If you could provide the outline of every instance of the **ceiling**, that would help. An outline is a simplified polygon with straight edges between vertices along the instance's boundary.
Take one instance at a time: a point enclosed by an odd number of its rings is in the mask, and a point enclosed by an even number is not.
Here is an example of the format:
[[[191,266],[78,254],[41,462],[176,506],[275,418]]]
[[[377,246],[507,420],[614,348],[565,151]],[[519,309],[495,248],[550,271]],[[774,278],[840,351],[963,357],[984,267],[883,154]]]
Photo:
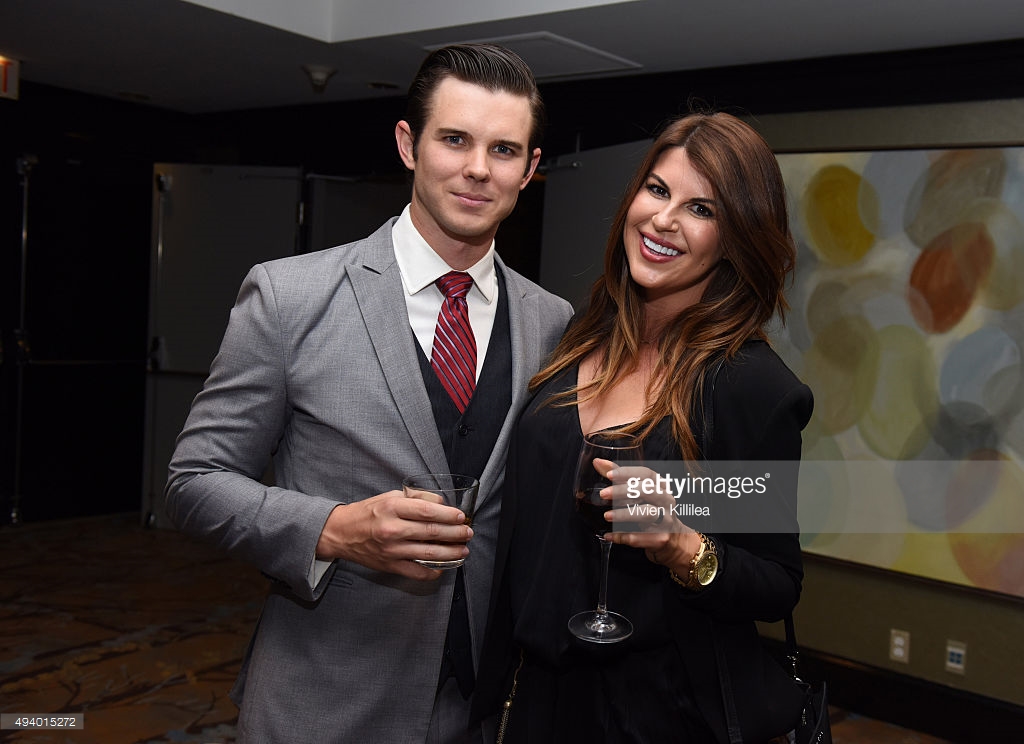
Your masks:
[[[632,0],[201,0],[149,0],[0,0],[0,54],[20,61],[20,79],[100,95],[127,99],[182,112],[199,113],[402,95],[428,49],[448,42],[498,39],[522,53],[542,82],[708,68],[842,55],[936,47],[1024,38],[1024,11],[1019,0]],[[302,65],[317,65],[335,69],[322,93],[315,92]]]

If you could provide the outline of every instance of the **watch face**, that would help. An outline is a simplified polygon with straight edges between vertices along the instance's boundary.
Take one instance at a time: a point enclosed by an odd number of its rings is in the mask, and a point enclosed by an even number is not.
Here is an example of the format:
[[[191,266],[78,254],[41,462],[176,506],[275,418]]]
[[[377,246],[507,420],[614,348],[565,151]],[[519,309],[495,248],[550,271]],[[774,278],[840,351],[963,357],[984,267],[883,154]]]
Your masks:
[[[718,560],[716,555],[712,553],[706,553],[698,562],[695,568],[695,575],[697,580],[701,586],[707,586],[715,578],[718,568]]]

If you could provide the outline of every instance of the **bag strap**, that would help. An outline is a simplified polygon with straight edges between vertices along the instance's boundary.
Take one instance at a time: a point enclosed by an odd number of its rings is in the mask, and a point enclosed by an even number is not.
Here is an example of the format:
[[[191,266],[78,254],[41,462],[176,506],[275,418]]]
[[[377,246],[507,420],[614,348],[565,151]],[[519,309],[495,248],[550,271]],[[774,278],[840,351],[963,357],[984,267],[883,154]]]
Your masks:
[[[714,394],[719,374],[725,360],[724,357],[719,357],[708,371],[703,381],[702,409],[701,413],[702,419],[702,429],[701,454],[706,460],[714,433]]]
[[[517,689],[519,672],[521,671],[524,661],[524,649],[521,648],[519,663],[513,675],[513,679],[511,689],[503,705],[499,720],[498,729],[496,739],[496,744],[503,744],[512,707]]]
[[[743,740],[731,682],[731,678],[718,635],[712,631],[712,637],[717,661],[722,699],[725,712],[729,744],[743,744]],[[702,429],[701,454],[704,458],[708,456],[714,432],[714,394],[719,374],[725,360],[724,356],[717,359],[709,369],[703,380],[701,420]]]
[[[743,740],[734,698],[728,666],[717,634],[712,631],[712,638],[719,672],[720,686],[726,717],[729,744],[743,744]]]

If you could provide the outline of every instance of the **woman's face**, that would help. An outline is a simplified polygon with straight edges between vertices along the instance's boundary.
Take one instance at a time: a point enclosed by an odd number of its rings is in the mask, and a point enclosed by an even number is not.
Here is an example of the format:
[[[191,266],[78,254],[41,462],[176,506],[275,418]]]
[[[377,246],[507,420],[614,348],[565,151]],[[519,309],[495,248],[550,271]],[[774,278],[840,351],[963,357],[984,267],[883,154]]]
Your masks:
[[[685,148],[672,147],[660,155],[628,209],[623,238],[632,278],[642,289],[648,303],[655,303],[667,311],[676,312],[699,301],[721,257],[717,219],[720,206],[715,200],[710,184],[692,168]]]

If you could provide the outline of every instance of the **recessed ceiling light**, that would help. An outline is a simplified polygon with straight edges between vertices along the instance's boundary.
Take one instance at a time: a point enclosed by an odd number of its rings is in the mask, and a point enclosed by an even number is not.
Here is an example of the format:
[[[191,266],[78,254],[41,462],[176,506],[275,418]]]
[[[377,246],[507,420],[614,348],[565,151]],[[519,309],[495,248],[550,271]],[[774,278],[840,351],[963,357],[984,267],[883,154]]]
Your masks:
[[[306,64],[301,67],[306,72],[315,93],[323,93],[330,78],[337,72],[336,68],[325,65],[311,64]]]

